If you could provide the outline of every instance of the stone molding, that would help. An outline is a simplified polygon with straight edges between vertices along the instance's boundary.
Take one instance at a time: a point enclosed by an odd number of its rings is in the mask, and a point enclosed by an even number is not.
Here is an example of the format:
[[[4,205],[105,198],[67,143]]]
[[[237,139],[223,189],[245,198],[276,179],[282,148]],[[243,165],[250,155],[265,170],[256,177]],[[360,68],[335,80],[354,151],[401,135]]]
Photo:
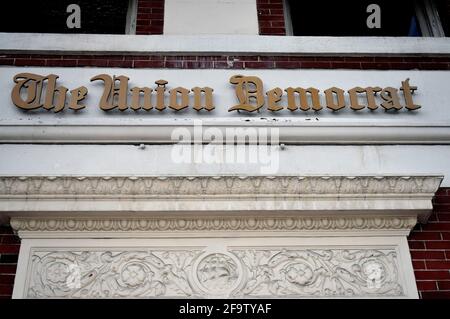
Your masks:
[[[350,196],[361,197],[385,195],[399,196],[404,195],[425,196],[434,195],[440,184],[443,177],[437,176],[0,176],[0,199],[11,198],[83,198],[106,198],[110,196],[115,198],[130,197],[157,198],[174,197],[179,198],[184,196],[202,198],[211,196],[236,197],[294,197],[311,195],[316,197],[335,196]]]
[[[442,179],[437,176],[209,176],[23,176],[2,176],[0,181],[0,217],[9,221],[22,238],[69,237],[101,237],[106,235],[116,237],[200,236],[206,234],[213,236],[236,234],[253,236],[259,232],[275,236],[285,235],[290,236],[301,233],[318,236],[322,233],[353,232],[357,237],[362,233],[407,235],[419,219],[423,222],[431,211],[431,200]]]
[[[353,230],[357,231],[392,230],[398,230],[409,231],[417,222],[417,218],[409,216],[373,216],[337,217],[331,216],[323,217],[273,217],[204,217],[136,218],[75,218],[71,217],[65,218],[11,218],[11,225],[16,231],[41,232],[98,232],[102,231],[111,232],[180,232],[193,231],[197,232],[210,231],[281,231],[285,232],[294,231],[344,231]]]

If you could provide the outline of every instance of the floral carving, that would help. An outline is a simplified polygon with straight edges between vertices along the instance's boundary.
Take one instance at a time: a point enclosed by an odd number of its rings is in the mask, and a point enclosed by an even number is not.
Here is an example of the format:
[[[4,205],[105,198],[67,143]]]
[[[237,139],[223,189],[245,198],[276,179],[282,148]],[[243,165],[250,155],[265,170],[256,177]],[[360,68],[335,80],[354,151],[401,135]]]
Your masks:
[[[399,282],[397,267],[397,260],[395,251],[368,250],[345,250],[341,249],[319,250],[305,250],[291,249],[279,250],[262,249],[258,250],[232,250],[242,260],[248,279],[241,291],[237,291],[234,295],[238,297],[247,296],[287,296],[291,297],[324,296],[330,297],[335,296],[368,296],[385,295],[400,296],[404,295],[403,289]]]
[[[153,297],[163,296],[170,297],[204,297],[208,296],[231,297],[302,297],[405,296],[404,289],[398,275],[397,255],[394,249],[308,249],[300,247],[293,247],[284,249],[249,247],[241,248],[235,247],[227,252],[206,252],[200,249],[156,249],[129,251],[34,251],[25,295],[30,298],[64,297],[75,298]]]

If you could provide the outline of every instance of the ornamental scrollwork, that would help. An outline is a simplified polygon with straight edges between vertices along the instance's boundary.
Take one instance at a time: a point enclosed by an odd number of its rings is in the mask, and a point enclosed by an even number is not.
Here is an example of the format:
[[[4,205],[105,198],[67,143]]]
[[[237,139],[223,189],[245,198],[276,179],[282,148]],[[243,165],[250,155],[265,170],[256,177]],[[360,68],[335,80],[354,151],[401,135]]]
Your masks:
[[[175,249],[163,248],[143,250],[105,251],[92,250],[66,251],[33,251],[31,259],[26,294],[27,298],[116,298],[120,297],[135,298],[168,297],[226,297],[231,298],[254,297],[345,297],[404,296],[404,289],[400,280],[397,256],[395,249],[309,249],[298,247],[280,249],[255,247],[234,248],[216,252],[208,250],[191,248]]]

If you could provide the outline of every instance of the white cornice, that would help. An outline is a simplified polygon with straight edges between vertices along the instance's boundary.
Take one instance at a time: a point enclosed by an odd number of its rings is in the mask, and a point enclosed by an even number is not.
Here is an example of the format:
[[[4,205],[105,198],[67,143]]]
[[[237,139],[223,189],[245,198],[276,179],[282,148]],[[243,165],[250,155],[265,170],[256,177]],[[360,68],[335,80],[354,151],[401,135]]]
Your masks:
[[[414,225],[417,219],[425,220],[432,209],[431,201],[443,177],[435,176],[262,176],[112,176],[105,177],[93,176],[23,176],[2,176],[0,180],[0,215],[11,219],[13,227],[20,232],[27,232],[33,236],[42,236],[41,232],[70,232],[87,231],[91,233],[102,233],[137,231],[147,234],[157,230],[161,232],[242,231],[256,232],[261,231],[275,232],[322,231],[330,232],[343,231],[391,231],[405,235]]]
[[[20,33],[0,33],[0,53],[49,53],[94,54],[191,54],[206,55],[227,54],[280,55],[333,55],[337,56],[348,55],[443,55],[448,56],[450,52],[450,40],[446,38],[414,37],[323,37],[257,36],[234,35],[230,36],[221,35],[183,36],[153,35],[149,36],[129,35],[58,34]]]

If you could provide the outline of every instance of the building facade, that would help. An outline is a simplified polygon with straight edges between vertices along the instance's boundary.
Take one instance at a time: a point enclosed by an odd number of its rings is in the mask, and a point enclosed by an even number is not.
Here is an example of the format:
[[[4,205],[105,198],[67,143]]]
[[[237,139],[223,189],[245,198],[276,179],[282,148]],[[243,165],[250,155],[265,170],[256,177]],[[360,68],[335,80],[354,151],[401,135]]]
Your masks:
[[[0,298],[151,298],[155,297],[218,298],[450,298],[450,44],[449,37],[450,1],[400,1],[395,6],[385,1],[349,1],[348,5],[281,0],[132,0],[122,1],[58,1],[30,4],[26,11],[17,9],[24,4],[13,4],[7,14],[27,16],[20,25],[1,22],[0,53]]]

